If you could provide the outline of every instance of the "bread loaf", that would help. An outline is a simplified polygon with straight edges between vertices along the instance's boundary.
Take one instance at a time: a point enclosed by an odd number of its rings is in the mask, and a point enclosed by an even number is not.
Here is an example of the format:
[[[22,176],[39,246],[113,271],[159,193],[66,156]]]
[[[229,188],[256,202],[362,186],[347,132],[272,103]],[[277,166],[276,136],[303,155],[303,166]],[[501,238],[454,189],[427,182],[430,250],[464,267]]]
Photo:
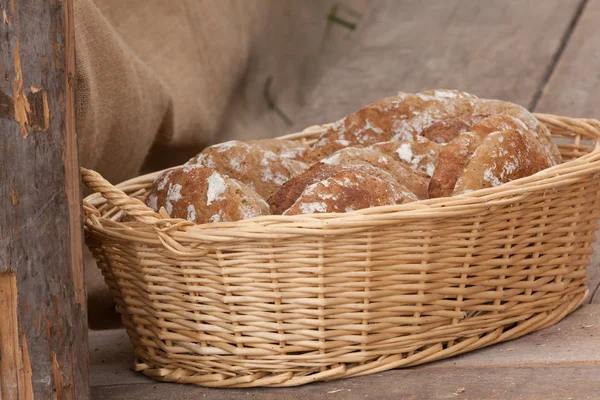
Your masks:
[[[290,207],[283,211],[283,215],[309,214],[316,213],[334,213],[347,212],[376,206],[400,204],[404,202],[417,200],[416,196],[405,187],[391,179],[389,175],[381,174],[379,169],[368,165],[354,166],[337,166],[333,168],[325,163],[327,171],[333,172],[323,179],[313,177],[310,181],[315,183],[304,186],[298,184],[301,180],[294,182],[294,178],[283,186],[281,191],[289,190],[295,193],[301,192],[293,201]],[[316,170],[310,169],[303,174],[310,174]],[[323,171],[318,170],[317,175]]]
[[[180,170],[176,169],[159,177],[146,201],[155,209],[162,205],[172,215],[200,222],[233,220],[270,213],[287,215],[330,212],[342,212],[383,205],[389,205],[422,199],[456,195],[499,185],[534,173],[561,162],[560,154],[546,127],[524,108],[514,104],[498,100],[481,99],[468,93],[451,90],[433,90],[415,94],[403,93],[377,101],[338,121],[325,130],[311,147],[301,142],[276,139],[255,140],[247,142],[232,141],[209,147],[192,159]],[[222,182],[218,199],[213,196],[215,189],[209,183]],[[206,203],[200,212],[193,207]],[[262,198],[268,199],[268,209]],[[188,207],[195,212],[188,215]]]
[[[358,146],[363,147],[390,140],[403,141],[403,136],[407,134],[416,135],[436,121],[456,115],[470,114],[474,108],[473,103],[478,97],[466,93],[452,90],[433,90],[415,94],[401,93],[396,96],[383,99],[371,104],[336,122],[320,136],[318,140],[308,153],[312,159],[321,159],[346,146]]]
[[[303,162],[279,156],[272,151],[255,142],[230,141],[208,147],[185,164],[189,166],[199,164],[215,170],[247,185],[253,189],[264,198],[268,198],[283,184],[292,177],[309,167]],[[287,151],[283,145],[277,150],[283,153]]]
[[[527,110],[523,107],[512,103],[498,100],[481,99],[476,105],[476,113],[481,114],[502,114],[511,116],[523,122],[528,129],[534,133],[551,163],[551,165],[556,165],[562,162],[562,158],[560,152],[547,127],[538,120]]]
[[[363,148],[349,147],[338,151],[331,156],[321,161],[322,163],[331,165],[348,166],[352,165],[356,166],[365,165],[370,165],[386,172],[398,183],[403,185],[419,199],[427,198],[427,188],[429,179],[427,175],[410,167],[405,163],[397,161],[393,157],[370,148]],[[386,175],[383,179],[389,179]]]
[[[521,132],[529,130],[524,123],[517,119],[508,115],[497,114],[483,118],[479,122],[472,126],[470,131],[460,133],[441,150],[438,157],[438,162],[428,188],[429,197],[434,198],[448,196],[452,195],[458,178],[463,174],[466,165],[469,161],[471,156],[481,143],[484,138],[491,133],[499,131],[514,130]],[[463,128],[458,128],[454,130],[446,128],[445,137],[450,137]],[[534,134],[527,136],[532,140],[537,140]],[[497,163],[503,163],[504,159],[498,159]]]
[[[551,166],[552,162],[544,148],[539,142],[534,134],[528,130],[506,130],[494,132],[485,137],[469,159],[462,173],[456,183],[453,194],[457,195],[481,189],[494,187],[510,181],[528,176]]]
[[[146,198],[146,204],[157,212],[163,207],[171,217],[185,219],[199,224],[211,222],[229,222],[269,214],[268,204],[253,190],[247,186],[216,171],[202,165],[198,164],[176,168],[163,173],[156,178]]]

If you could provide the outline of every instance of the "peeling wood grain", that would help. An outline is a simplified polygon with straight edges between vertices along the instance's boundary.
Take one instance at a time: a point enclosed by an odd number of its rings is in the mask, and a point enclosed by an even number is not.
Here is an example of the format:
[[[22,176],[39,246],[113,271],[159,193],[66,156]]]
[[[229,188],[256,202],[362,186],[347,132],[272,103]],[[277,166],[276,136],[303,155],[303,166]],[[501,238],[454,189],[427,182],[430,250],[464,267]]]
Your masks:
[[[25,125],[29,126],[35,130],[44,131],[48,129],[51,117],[50,109],[46,90],[32,86],[29,93],[25,95],[25,108],[24,108],[27,124]],[[19,122],[17,119],[17,111],[15,108],[13,98],[0,91],[0,118],[7,118]]]
[[[71,389],[71,384],[65,381],[65,376],[62,371],[55,352],[51,352],[52,366],[52,372],[56,394],[57,400],[72,400],[73,398]]]
[[[20,44],[18,38],[15,45],[14,64],[15,76],[13,84],[14,119],[20,125],[23,138],[27,138],[28,134],[30,108],[28,100],[24,92],[22,68],[21,67]]]
[[[29,119],[31,127],[35,130],[42,131],[46,130],[48,128],[50,120],[50,114],[47,96],[45,90],[38,88],[33,92],[34,87],[32,87],[31,93],[27,96],[30,107],[30,112]]]
[[[19,384],[22,389],[20,394],[22,395],[22,400],[34,400],[33,390],[32,383],[32,374],[31,361],[28,348],[26,335],[23,332],[21,335],[21,345],[23,360],[23,382]]]
[[[9,25],[10,23],[10,21],[9,20],[5,9],[4,8],[2,13],[3,15],[3,20],[4,24]]]
[[[71,103],[74,99],[69,79],[74,69],[68,70],[68,61],[72,56],[72,23],[67,16],[71,14],[72,0],[13,0],[0,0],[0,11],[5,8],[11,25],[4,25],[0,19],[3,32],[0,36],[0,89],[5,95],[0,97],[3,115],[0,119],[0,181],[9,183],[0,186],[0,199],[5,200],[0,209],[0,271],[10,268],[16,277],[19,292],[17,311],[23,363],[29,359],[30,367],[23,365],[23,376],[30,375],[31,389],[19,385],[19,400],[33,396],[37,399],[89,399],[86,315],[81,256],[82,237],[77,146],[74,121],[69,123]],[[54,381],[58,381],[58,394]],[[24,133],[29,135],[23,140]]]
[[[79,152],[76,131],[76,116],[74,95],[75,91],[74,83],[75,69],[75,34],[73,12],[72,6],[66,6],[65,11],[65,18],[66,34],[65,38],[66,58],[66,113],[65,117],[66,127],[66,154],[72,157],[64,159],[67,187],[66,193],[71,215],[82,215],[81,205],[82,201],[81,181],[79,167]],[[83,227],[80,220],[71,219],[70,231],[71,235],[71,264],[73,268],[73,273],[75,286],[74,288],[76,300],[81,306],[85,308],[86,298],[83,271]]]
[[[13,206],[15,206],[19,204],[19,200],[18,195],[14,188],[11,191],[11,202]]]
[[[17,310],[18,299],[17,294],[17,282],[16,275],[11,273],[0,274],[0,399],[5,400],[21,400],[24,398],[20,396],[21,388],[27,387],[27,380],[24,373],[21,350],[19,343],[19,333]],[[31,380],[29,376],[28,384],[31,386]]]

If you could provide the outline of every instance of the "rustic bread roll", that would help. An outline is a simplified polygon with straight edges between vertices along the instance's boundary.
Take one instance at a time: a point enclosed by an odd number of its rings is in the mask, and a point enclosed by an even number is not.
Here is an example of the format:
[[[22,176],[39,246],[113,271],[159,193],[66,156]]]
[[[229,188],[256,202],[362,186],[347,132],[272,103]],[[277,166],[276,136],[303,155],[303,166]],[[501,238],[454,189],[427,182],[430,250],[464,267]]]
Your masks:
[[[315,183],[328,178],[336,174],[343,167],[320,163],[316,163],[304,172],[292,178],[288,181],[267,200],[272,214],[281,214],[286,210],[291,207],[304,190],[307,187]]]
[[[529,130],[535,134],[552,165],[556,165],[562,162],[562,158],[560,152],[547,127],[538,120],[528,110],[521,106],[508,102],[497,100],[482,99],[476,103],[475,111],[479,114],[502,114],[509,115],[523,122]]]
[[[268,198],[283,184],[293,176],[305,170],[308,166],[304,163],[296,160],[280,157],[272,151],[268,150],[257,144],[235,141],[231,141],[207,147],[199,154],[185,164],[189,166],[198,164],[208,167],[239,181],[249,186],[264,198]]]
[[[349,147],[338,151],[331,156],[321,161],[323,164],[345,166],[354,165],[358,166],[363,165],[369,165],[380,169],[390,174],[395,181],[403,185],[413,193],[420,199],[427,198],[427,190],[429,178],[426,174],[415,170],[402,162],[398,162],[392,157],[375,150],[366,148]]]
[[[323,163],[316,163],[303,173],[289,180],[268,200],[272,214],[283,214],[300,213],[310,209],[310,205],[304,205],[312,202],[325,203],[316,207],[326,211],[314,211],[318,212],[343,212],[347,206],[351,209],[357,209],[384,204],[397,204],[407,201],[418,200],[417,196],[394,178],[391,174],[360,159],[355,159],[353,164],[338,165]],[[327,189],[328,185],[332,185],[332,189]],[[293,211],[286,212],[289,208]],[[361,195],[364,199],[358,199]],[[346,191],[349,193],[339,194]],[[297,202],[297,207],[293,207]]]
[[[551,166],[552,162],[544,147],[530,130],[506,130],[491,133],[484,138],[481,143],[473,153],[456,183],[453,193],[455,195],[466,193],[476,190],[498,186],[510,181],[531,175]]]
[[[457,115],[472,114],[474,109],[473,102],[478,98],[467,93],[451,90],[434,90],[415,94],[400,93],[396,96],[383,99],[371,104],[336,122],[320,136],[318,140],[308,152],[308,157],[315,160],[323,158],[346,146],[364,147],[380,142],[393,140],[404,141],[403,137],[408,134],[413,135],[417,134],[436,121]]]
[[[282,215],[310,214],[315,213],[340,213],[378,206],[399,204],[417,199],[415,195],[402,185],[376,172],[377,168],[370,166],[338,166],[335,173],[327,178],[318,181],[310,185],[303,187],[300,194],[290,207],[284,211]],[[285,190],[285,186],[280,190]]]
[[[146,198],[146,205],[158,212],[162,206],[171,217],[185,219],[199,224],[211,222],[228,222],[270,214],[268,204],[251,188],[210,168],[197,164],[178,168],[167,171],[156,178]]]
[[[390,156],[396,160],[404,163],[415,170],[425,174],[429,177],[432,176],[438,161],[438,154],[443,150],[444,145],[436,143],[420,136],[405,135],[405,142],[390,141],[378,143],[368,147],[368,149],[380,152]]]
[[[459,134],[440,151],[438,158],[438,162],[429,184],[428,192],[430,198],[451,196],[457,181],[473,153],[488,134],[498,131],[515,130],[520,132],[529,130],[524,123],[517,119],[508,115],[496,114],[482,119],[472,127],[470,132],[463,132]],[[449,128],[445,133],[445,137],[451,137],[453,131]],[[528,137],[536,136],[532,134]]]

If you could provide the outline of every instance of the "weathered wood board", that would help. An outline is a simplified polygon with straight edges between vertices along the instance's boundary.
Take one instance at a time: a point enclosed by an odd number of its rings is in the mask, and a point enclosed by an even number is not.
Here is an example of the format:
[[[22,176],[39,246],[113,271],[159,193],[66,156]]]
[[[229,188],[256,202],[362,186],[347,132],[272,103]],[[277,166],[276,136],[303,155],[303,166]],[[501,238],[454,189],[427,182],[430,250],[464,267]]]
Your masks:
[[[598,50],[599,46],[600,28],[597,21],[600,17],[600,0],[588,0],[569,40],[548,81],[544,86],[535,111],[575,117],[600,119],[600,59]],[[590,300],[600,304],[600,294],[598,290],[600,283],[600,243],[596,243],[594,247],[595,251],[592,260],[592,265],[589,270],[590,276],[589,286],[591,291],[596,293]]]
[[[292,130],[300,130],[309,125],[334,121],[372,101],[402,91],[412,92],[435,88],[458,88],[485,97],[504,99],[528,106],[534,98],[573,19],[577,14],[582,0],[486,0],[445,0],[417,1],[373,0],[353,35],[354,46],[348,52],[339,55],[339,63],[325,74],[308,103],[304,113],[298,116]]]
[[[0,277],[0,332],[3,336],[0,388],[0,399],[89,399],[87,333],[82,264],[81,198],[74,107],[74,84],[75,62],[72,5],[71,0],[0,0]]]

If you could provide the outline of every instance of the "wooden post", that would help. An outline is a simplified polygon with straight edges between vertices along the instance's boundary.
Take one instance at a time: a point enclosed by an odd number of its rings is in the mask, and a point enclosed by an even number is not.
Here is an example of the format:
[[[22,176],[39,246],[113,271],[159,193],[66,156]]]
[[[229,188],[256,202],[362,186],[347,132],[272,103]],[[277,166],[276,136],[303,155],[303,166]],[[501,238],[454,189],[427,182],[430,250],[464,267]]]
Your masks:
[[[75,60],[72,0],[0,0],[0,396],[0,400],[45,399],[89,399],[87,334],[82,254],[81,198],[75,123],[73,89]]]

